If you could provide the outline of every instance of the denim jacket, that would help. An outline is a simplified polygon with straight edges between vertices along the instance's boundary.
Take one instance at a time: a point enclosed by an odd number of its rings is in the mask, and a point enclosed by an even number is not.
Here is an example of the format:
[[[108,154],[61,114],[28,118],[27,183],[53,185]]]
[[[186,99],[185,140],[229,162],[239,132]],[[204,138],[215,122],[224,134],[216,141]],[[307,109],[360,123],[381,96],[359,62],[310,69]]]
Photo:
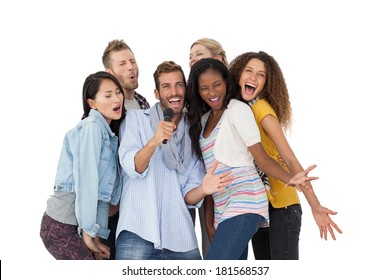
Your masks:
[[[75,193],[75,213],[79,228],[78,229],[80,234],[81,229],[93,237],[97,235],[106,238],[110,232],[107,228],[109,203],[116,205],[119,201],[121,192],[121,178],[119,173],[118,158],[118,137],[114,134],[101,113],[95,110],[91,110],[88,117],[79,122],[76,126],[66,134],[58,164],[54,190],[58,191]]]

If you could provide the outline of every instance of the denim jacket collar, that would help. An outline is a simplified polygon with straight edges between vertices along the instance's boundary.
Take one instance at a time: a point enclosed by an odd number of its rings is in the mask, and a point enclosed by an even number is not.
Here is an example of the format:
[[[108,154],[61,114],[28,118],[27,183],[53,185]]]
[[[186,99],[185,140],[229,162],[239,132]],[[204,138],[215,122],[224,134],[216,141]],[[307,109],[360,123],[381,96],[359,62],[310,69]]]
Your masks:
[[[98,121],[104,126],[111,137],[115,136],[115,132],[114,134],[111,129],[103,115],[97,110],[95,109],[91,109],[89,113],[89,116],[95,116]]]

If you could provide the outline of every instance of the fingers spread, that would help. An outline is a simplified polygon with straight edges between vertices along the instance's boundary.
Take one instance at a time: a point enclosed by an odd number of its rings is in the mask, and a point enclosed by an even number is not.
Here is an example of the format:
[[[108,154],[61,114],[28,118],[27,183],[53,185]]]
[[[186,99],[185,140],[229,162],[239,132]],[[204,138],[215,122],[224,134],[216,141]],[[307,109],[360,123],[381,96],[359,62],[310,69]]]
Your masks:
[[[219,163],[218,161],[214,161],[214,162],[211,166],[208,173],[213,174],[214,174],[215,171]]]

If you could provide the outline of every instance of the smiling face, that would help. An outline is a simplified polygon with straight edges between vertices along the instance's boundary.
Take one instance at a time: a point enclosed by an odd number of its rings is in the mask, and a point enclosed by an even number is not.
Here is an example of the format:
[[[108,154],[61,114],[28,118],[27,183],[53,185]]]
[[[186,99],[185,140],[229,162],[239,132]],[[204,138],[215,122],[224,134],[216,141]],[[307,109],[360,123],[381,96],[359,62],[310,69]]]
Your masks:
[[[256,58],[252,58],[247,64],[244,68],[241,74],[240,78],[239,83],[241,90],[241,95],[244,100],[249,101],[257,97],[262,91],[266,82],[266,68],[264,62]]]
[[[95,109],[103,115],[109,125],[112,120],[119,120],[122,115],[123,94],[113,81],[109,79],[103,79],[100,85],[99,90],[96,95],[94,99],[87,99],[88,103],[91,109]]]
[[[214,112],[224,110],[223,102],[226,96],[227,89],[226,82],[223,78],[222,74],[218,71],[213,69],[208,69],[203,73],[199,75],[198,82],[199,93],[201,98],[209,105]]]
[[[185,90],[185,81],[183,76],[180,71],[173,71],[166,73],[161,73],[159,77],[159,89],[154,89],[155,97],[159,100],[162,111],[168,107],[174,110],[174,114],[181,114],[184,106]]]

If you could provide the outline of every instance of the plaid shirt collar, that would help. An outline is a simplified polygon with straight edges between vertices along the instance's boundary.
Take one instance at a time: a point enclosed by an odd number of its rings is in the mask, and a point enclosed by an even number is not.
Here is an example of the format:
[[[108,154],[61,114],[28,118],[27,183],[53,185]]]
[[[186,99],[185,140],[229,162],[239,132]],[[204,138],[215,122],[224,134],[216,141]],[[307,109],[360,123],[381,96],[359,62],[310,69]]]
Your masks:
[[[134,92],[134,97],[137,101],[141,108],[142,109],[149,109],[150,107],[149,103],[148,102],[145,97],[144,97],[136,92]]]

